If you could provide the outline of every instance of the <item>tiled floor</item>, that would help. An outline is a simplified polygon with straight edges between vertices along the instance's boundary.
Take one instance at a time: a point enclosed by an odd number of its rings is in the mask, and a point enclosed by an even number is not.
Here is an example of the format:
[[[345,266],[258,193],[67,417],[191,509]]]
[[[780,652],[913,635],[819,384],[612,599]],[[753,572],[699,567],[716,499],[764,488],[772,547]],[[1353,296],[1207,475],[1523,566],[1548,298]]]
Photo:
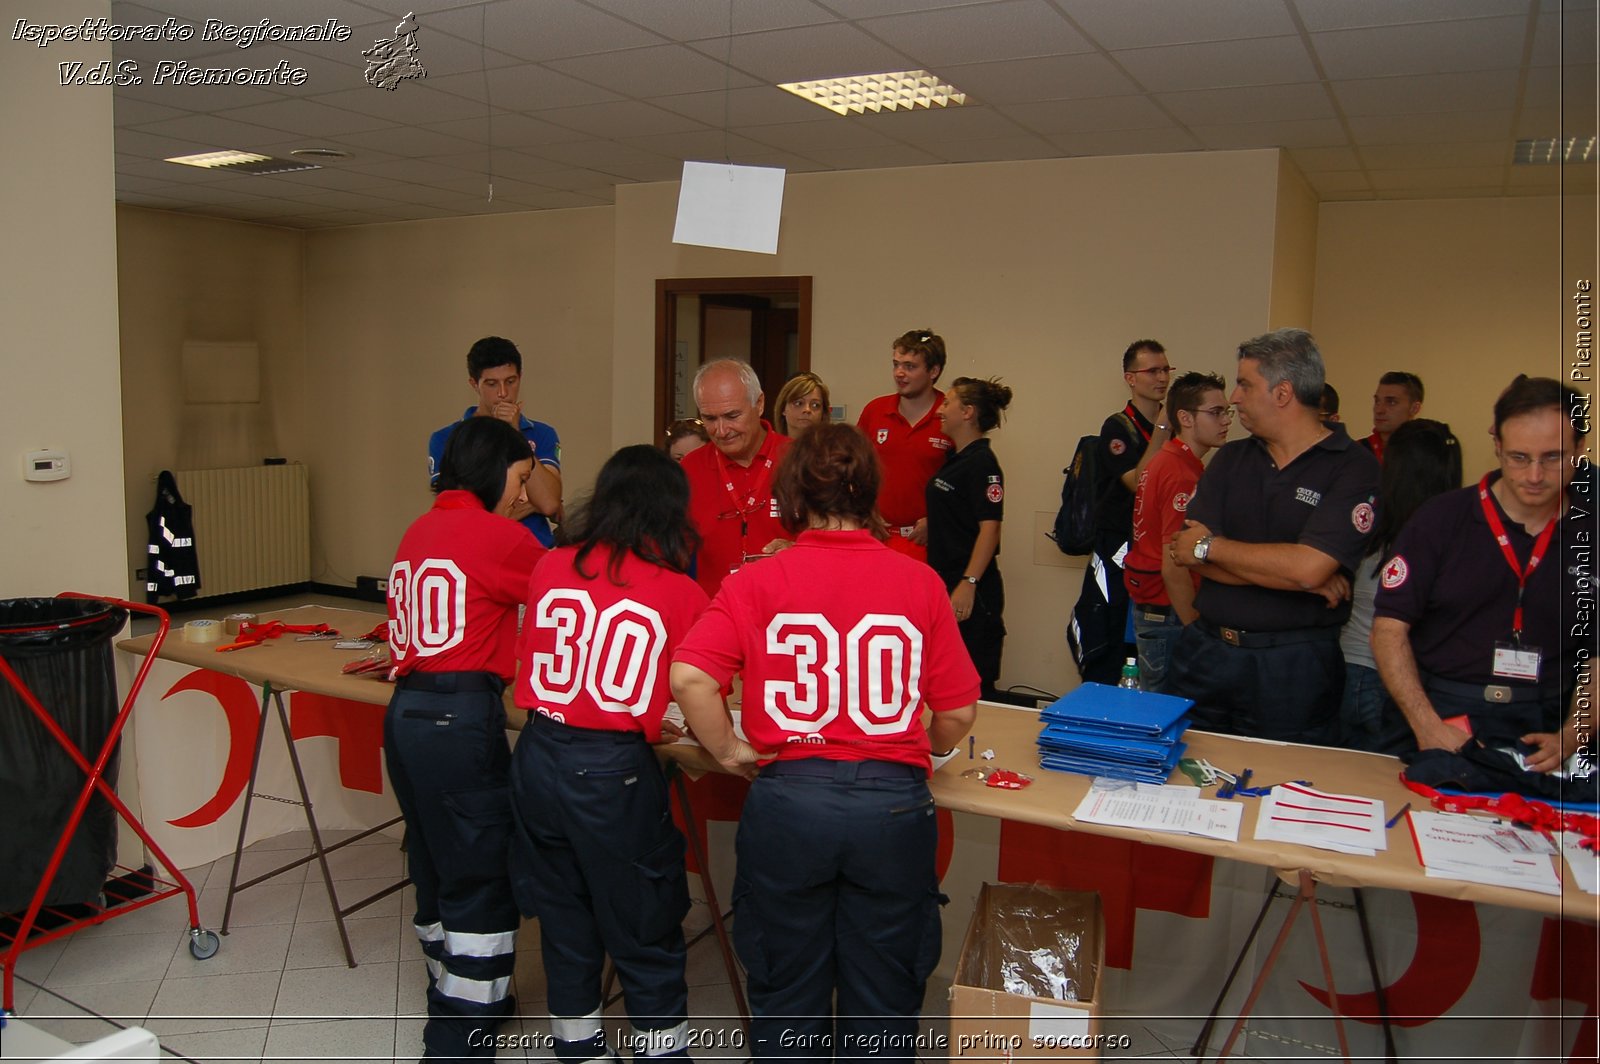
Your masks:
[[[411,927],[409,887],[346,919],[358,967],[346,967],[321,877],[307,864],[237,897],[229,932],[214,958],[198,962],[188,952],[186,905],[178,896],[24,954],[17,967],[15,1011],[28,1023],[70,1042],[91,1042],[119,1026],[142,1025],[159,1035],[165,1058],[211,1061],[415,1060],[420,1057],[426,971]],[[536,923],[529,922],[519,934],[516,991],[522,1015],[502,1029],[530,1048],[503,1048],[501,1059],[549,1060],[545,994]],[[394,838],[377,834],[329,856],[342,901],[365,896],[401,877],[403,857]],[[688,967],[691,1017],[737,1041],[734,997],[715,942],[708,938],[691,950]],[[197,888],[203,926],[220,927],[230,861],[224,860],[188,873]],[[248,849],[242,867],[247,873],[266,869],[307,852],[304,832],[264,841]],[[1107,1029],[1130,1035],[1133,1045],[1106,1058],[1134,1055],[1178,1057],[1178,1052],[1135,1023],[1114,1023]],[[936,1037],[945,1033],[945,984],[929,985],[924,1027]],[[706,924],[705,906],[698,904],[685,924],[691,932]],[[695,1053],[701,1059],[744,1059],[741,1052],[726,1050]],[[627,1025],[620,1001],[607,1011],[620,1027]]]

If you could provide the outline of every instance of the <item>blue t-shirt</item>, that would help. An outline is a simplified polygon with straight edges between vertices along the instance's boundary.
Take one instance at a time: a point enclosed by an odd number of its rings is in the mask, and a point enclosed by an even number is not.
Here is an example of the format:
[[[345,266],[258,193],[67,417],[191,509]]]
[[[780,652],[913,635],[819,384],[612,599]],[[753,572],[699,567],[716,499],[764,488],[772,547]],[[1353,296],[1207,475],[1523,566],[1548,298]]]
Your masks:
[[[522,417],[518,428],[528,441],[537,461],[560,471],[560,439],[554,429],[547,424]],[[430,485],[435,482],[448,439],[460,420],[438,430],[431,435],[428,444],[428,462]],[[533,513],[520,522],[546,547],[553,546],[553,533],[546,515]],[[477,406],[471,406],[465,411],[461,420],[477,415]]]

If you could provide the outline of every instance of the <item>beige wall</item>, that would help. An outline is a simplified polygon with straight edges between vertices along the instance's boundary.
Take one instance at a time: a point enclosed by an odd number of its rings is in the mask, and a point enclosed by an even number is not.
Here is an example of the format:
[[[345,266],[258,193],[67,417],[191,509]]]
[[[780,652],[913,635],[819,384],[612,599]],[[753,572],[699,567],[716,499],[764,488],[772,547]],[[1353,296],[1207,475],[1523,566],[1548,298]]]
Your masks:
[[[1488,431],[1494,399],[1516,373],[1561,375],[1572,329],[1572,282],[1577,277],[1594,278],[1594,217],[1592,200],[1528,197],[1524,198],[1325,203],[1321,206],[1318,236],[1314,328],[1329,366],[1329,377],[1341,393],[1343,418],[1354,436],[1371,432],[1370,397],[1379,374],[1390,369],[1418,372],[1427,387],[1424,414],[1451,423],[1463,445],[1467,477],[1474,479],[1494,463]]]
[[[1318,219],[1318,201],[1316,195],[1287,154],[1282,154],[1279,163],[1271,286],[1269,300],[1269,328],[1290,327],[1309,328],[1312,318],[1315,277]]]
[[[305,359],[304,232],[123,206],[117,211],[118,262],[125,422],[124,459],[127,486],[128,580],[145,562],[145,516],[154,501],[154,477],[161,469],[209,468],[199,418],[262,418],[261,443],[251,463],[274,453],[307,463],[319,457],[311,447],[285,447],[285,441],[302,439],[305,413],[301,397],[316,384]],[[180,359],[184,341],[248,341],[258,345],[261,386],[260,412],[218,407],[198,409],[184,405]]]
[[[867,399],[889,390],[888,343],[908,328],[930,326],[945,337],[951,354],[946,376],[1000,375],[1018,392],[1006,424],[993,439],[1007,476],[1008,512],[1002,543],[1009,632],[1001,685],[1027,684],[1059,692],[1077,681],[1062,634],[1082,573],[1041,536],[1056,510],[1063,467],[1076,440],[1126,400],[1119,355],[1132,339],[1153,335],[1168,346],[1175,366],[1230,371],[1237,342],[1266,328],[1277,230],[1278,152],[1262,151],[982,164],[861,172],[788,175],[779,255],[767,256],[671,245],[677,185],[624,185],[617,189],[614,378],[619,382],[652,380],[653,282],[660,276],[814,275],[813,364],[853,421]],[[646,439],[652,426],[649,387],[618,387],[612,397],[614,446]]]
[[[367,226],[311,233],[307,238],[304,273],[307,382],[299,397],[302,416],[283,440],[284,449],[308,462],[312,481],[313,579],[347,586],[363,575],[386,575],[401,533],[428,505],[426,446],[428,436],[477,400],[468,383],[464,356],[474,340],[493,333],[514,340],[524,356],[524,413],[552,424],[561,436],[567,501],[587,489],[611,449],[613,213],[609,207]]]
[[[0,566],[0,597],[49,595],[70,589],[121,597],[126,593],[122,439],[113,168],[112,100],[110,87],[59,87],[57,63],[82,61],[87,67],[111,57],[111,46],[56,43],[45,49],[5,37],[0,39],[0,128],[6,129],[6,159],[0,170],[0,363],[0,505],[6,542]],[[6,5],[5,18],[52,22],[111,16],[108,0],[23,0]],[[51,484],[22,481],[23,452],[45,448],[67,450],[72,462],[72,477]]]

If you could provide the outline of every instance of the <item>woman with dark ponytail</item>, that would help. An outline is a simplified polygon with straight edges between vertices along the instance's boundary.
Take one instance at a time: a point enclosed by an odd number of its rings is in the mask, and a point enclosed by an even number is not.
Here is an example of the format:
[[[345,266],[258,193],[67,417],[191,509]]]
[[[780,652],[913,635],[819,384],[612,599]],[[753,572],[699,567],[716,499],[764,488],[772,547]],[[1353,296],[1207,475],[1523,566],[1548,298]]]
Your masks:
[[[939,409],[939,419],[954,448],[926,489],[928,520],[928,562],[945,582],[964,642],[981,679],[983,698],[995,697],[1004,639],[1004,587],[996,559],[999,552],[1005,478],[986,435],[997,426],[1014,393],[996,378],[985,380],[965,377],[954,380]]]

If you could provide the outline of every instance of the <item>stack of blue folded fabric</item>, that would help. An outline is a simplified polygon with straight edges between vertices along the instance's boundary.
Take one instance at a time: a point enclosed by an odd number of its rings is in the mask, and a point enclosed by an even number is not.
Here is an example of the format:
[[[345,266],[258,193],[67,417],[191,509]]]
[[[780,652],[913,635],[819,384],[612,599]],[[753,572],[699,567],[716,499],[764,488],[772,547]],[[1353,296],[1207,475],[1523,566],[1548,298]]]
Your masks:
[[[1180,740],[1189,723],[1185,713],[1194,703],[1189,699],[1086,682],[1040,712],[1045,723],[1038,740],[1043,768],[1159,784],[1166,782],[1187,746]]]

